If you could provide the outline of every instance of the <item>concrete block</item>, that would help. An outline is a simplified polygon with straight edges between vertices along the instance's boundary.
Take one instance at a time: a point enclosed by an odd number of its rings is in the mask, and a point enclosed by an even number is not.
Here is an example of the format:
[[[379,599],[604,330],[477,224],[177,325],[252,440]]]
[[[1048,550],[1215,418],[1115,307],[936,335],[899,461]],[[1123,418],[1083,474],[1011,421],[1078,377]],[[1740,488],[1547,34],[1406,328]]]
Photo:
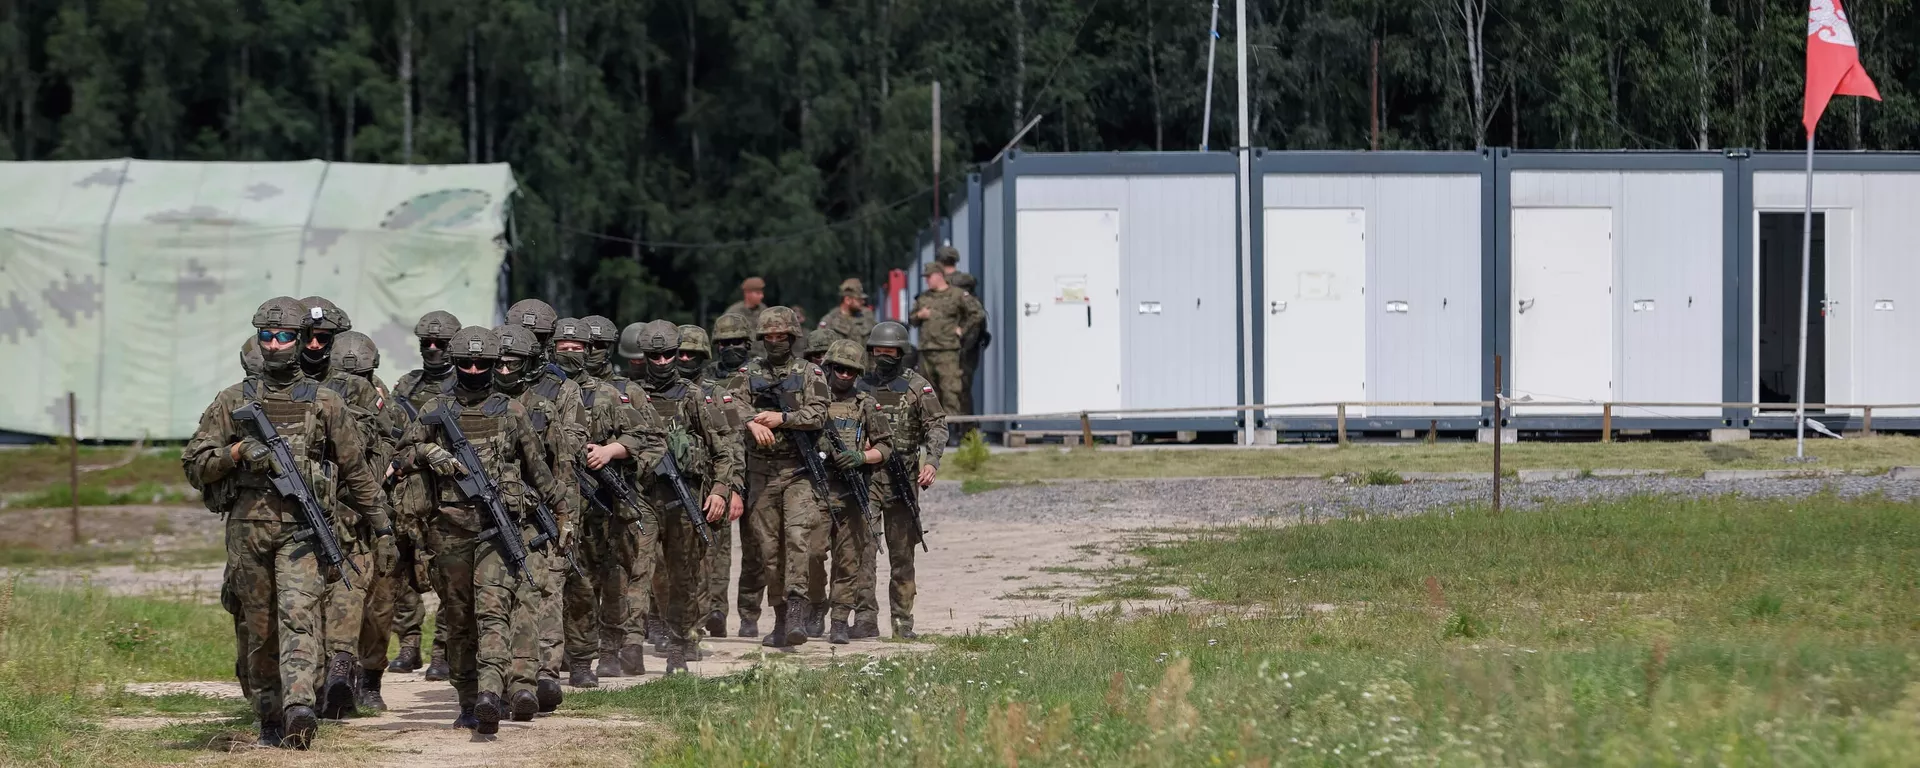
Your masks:
[[[1520,483],[1530,483],[1575,480],[1581,477],[1581,471],[1572,469],[1523,469],[1517,471],[1517,477]]]
[[[1670,470],[1644,469],[1595,469],[1590,473],[1597,478],[1616,478],[1662,476],[1669,476],[1674,473]]]
[[[1254,429],[1253,436],[1253,445],[1260,446],[1270,446],[1277,445],[1277,430],[1266,428]]]
[[[1892,468],[1888,474],[1888,478],[1892,480],[1901,481],[1920,480],[1920,467],[1903,466]]]
[[[1500,438],[1503,444],[1517,444],[1517,429],[1509,427],[1501,430]],[[1479,428],[1477,432],[1477,441],[1481,444],[1492,445],[1494,429],[1489,428]]]
[[[1715,443],[1725,443],[1747,441],[1751,439],[1751,429],[1718,428],[1710,431],[1710,442]]]
[[[1413,439],[1419,436],[1418,430],[1408,429],[1403,429],[1398,431],[1398,437],[1401,439]]]
[[[1198,435],[1197,431],[1176,431],[1176,442],[1184,444],[1192,443],[1196,441]]]

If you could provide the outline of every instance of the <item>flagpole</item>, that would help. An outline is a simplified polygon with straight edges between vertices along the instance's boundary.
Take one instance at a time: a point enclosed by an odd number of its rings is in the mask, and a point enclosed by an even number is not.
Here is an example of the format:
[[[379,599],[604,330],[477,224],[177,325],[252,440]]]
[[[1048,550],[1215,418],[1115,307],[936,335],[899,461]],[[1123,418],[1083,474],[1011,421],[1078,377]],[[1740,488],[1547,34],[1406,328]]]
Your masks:
[[[1805,459],[1805,450],[1807,355],[1809,327],[1811,229],[1812,231],[1814,138],[1811,129],[1807,137],[1805,200],[1803,220],[1803,239],[1800,292],[1799,341],[1796,392],[1796,459]]]

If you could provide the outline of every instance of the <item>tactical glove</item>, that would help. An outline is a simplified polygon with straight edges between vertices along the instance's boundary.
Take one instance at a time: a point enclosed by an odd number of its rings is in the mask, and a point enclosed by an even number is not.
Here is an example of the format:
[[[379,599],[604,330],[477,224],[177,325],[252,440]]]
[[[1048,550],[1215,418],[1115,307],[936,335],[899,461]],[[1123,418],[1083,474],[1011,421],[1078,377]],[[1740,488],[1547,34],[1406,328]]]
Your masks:
[[[398,548],[392,534],[378,536],[375,540],[375,566],[376,574],[383,575],[391,574],[397,565],[399,558]]]
[[[865,464],[865,457],[863,452],[850,449],[836,454],[831,458],[837,468],[844,470],[851,470]]]
[[[444,478],[456,478],[466,475],[466,469],[455,457],[444,448],[437,444],[428,443],[421,450],[421,455],[433,472]]]
[[[271,456],[272,452],[268,446],[255,438],[247,437],[240,441],[239,453],[240,457],[240,463],[249,471],[261,473],[271,472],[272,468]]]

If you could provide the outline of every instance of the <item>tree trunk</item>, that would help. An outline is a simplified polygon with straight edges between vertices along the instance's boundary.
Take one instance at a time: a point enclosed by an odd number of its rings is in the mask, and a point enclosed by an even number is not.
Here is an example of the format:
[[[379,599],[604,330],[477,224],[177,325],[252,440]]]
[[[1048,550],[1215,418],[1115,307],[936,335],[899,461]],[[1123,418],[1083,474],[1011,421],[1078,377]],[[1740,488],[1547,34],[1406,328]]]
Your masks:
[[[1025,69],[1025,39],[1024,29],[1026,24],[1022,0],[1013,0],[1014,11],[1013,15],[1015,58],[1013,119],[1010,135],[1017,135],[1026,119],[1026,111],[1024,99]]]
[[[467,155],[469,164],[478,162],[478,145],[479,137],[477,111],[476,52],[476,39],[474,30],[469,27],[466,44],[466,101],[467,123]]]
[[[893,0],[883,0],[880,11],[880,38],[877,42],[879,53],[879,89],[880,101],[883,105],[890,98],[890,63],[892,56],[892,50],[890,28],[890,18]]]
[[[687,53],[684,69],[685,93],[684,113],[691,117],[696,105],[696,68],[695,64],[698,54],[696,22],[696,12],[697,0],[689,0],[686,7],[686,21]],[[701,183],[702,155],[701,136],[699,128],[699,118],[689,120],[689,138],[693,180],[696,186]]]
[[[1699,4],[1700,12],[1698,38],[1698,55],[1695,74],[1698,91],[1696,149],[1703,151],[1710,149],[1709,130],[1709,112],[1712,87],[1709,66],[1709,39],[1713,19],[1710,0],[1700,0]]]
[[[1487,124],[1484,85],[1484,27],[1489,0],[1460,0],[1460,5],[1471,88],[1470,99],[1474,148],[1484,147]]]
[[[405,2],[401,3],[402,23],[399,74],[402,91],[403,125],[402,158],[404,164],[411,164],[413,153],[413,133],[414,123],[413,100],[413,54],[412,50],[414,25],[411,3]]]
[[[1146,42],[1154,126],[1155,151],[1164,151],[1164,121],[1162,97],[1158,76],[1153,1],[1149,0],[1146,11],[1147,19]]]

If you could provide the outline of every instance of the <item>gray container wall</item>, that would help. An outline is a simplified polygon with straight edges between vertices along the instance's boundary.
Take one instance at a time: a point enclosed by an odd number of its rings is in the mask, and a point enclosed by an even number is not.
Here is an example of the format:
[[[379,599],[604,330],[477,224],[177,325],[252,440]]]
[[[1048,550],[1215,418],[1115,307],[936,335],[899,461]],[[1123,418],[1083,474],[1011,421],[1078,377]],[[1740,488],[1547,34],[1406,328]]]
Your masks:
[[[983,185],[977,230],[986,233],[979,239],[980,272],[975,276],[979,279],[980,297],[987,314],[987,328],[993,340],[983,353],[977,377],[981,391],[977,401],[979,410],[989,414],[1011,413],[1007,401],[1006,364],[1001,353],[1012,346],[1011,327],[1006,309],[1008,298],[1003,258],[1006,245],[1005,195],[1010,190],[999,180],[997,165]],[[988,425],[997,431],[999,425]]]
[[[1265,241],[1285,234],[1265,232],[1264,211],[1294,208],[1356,208],[1365,211],[1366,269],[1366,397],[1374,401],[1476,401],[1482,398],[1483,298],[1486,287],[1481,266],[1485,228],[1483,204],[1494,171],[1490,156],[1478,153],[1401,153],[1389,154],[1263,153],[1255,169],[1261,180],[1256,218],[1255,306],[1265,307]],[[1469,407],[1383,407],[1367,411],[1371,422],[1394,417],[1476,419],[1480,409]],[[1274,401],[1266,381],[1267,312],[1256,313],[1255,369],[1260,402]],[[1388,300],[1407,302],[1408,312],[1387,312]],[[1273,416],[1295,424],[1303,420],[1277,412]]]

